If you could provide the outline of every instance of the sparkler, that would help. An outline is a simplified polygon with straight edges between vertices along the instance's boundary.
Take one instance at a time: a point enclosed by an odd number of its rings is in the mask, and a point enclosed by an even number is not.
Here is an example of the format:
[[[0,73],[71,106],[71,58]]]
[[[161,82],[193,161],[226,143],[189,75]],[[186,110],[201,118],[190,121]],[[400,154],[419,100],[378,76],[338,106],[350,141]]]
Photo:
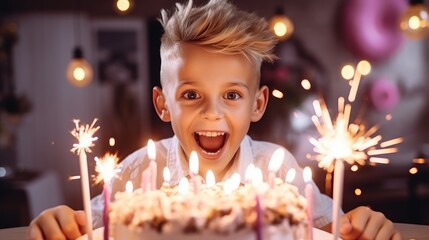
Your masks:
[[[121,170],[117,169],[118,163],[118,158],[116,154],[106,153],[103,158],[99,159],[100,158],[95,158],[96,163],[96,167],[95,169],[98,174],[95,178],[95,183],[100,183],[102,180],[104,183],[103,189],[104,203],[103,216],[104,230],[103,232],[104,240],[109,240],[109,219],[108,212],[110,200],[111,190],[109,186],[110,181],[113,177],[117,176],[117,173]]]
[[[343,68],[343,76],[349,75],[345,79],[351,79],[350,85],[351,85],[347,103],[343,97],[338,97],[338,111],[337,116],[333,119],[326,104],[317,100],[313,102],[315,113],[311,118],[320,136],[319,138],[310,137],[310,143],[314,146],[313,150],[316,154],[308,158],[318,160],[318,166],[326,170],[330,176],[331,172],[334,171],[334,184],[333,231],[334,239],[338,239],[339,229],[339,210],[341,206],[342,200],[343,177],[344,171],[344,161],[352,165],[356,163],[363,165],[368,161],[374,163],[388,163],[390,159],[378,156],[397,152],[396,144],[402,142],[402,138],[397,138],[381,142],[383,136],[379,135],[375,135],[380,126],[376,125],[368,129],[365,125],[356,121],[350,122],[352,107],[351,103],[355,101],[357,92],[360,82],[362,76],[369,74],[371,67],[368,61],[362,61],[357,65],[356,72],[353,67],[348,65]],[[349,69],[349,74],[345,73],[345,69]],[[350,75],[350,68],[353,72]]]
[[[72,121],[75,123],[75,129],[72,130],[71,133],[78,141],[78,143],[73,145],[71,152],[73,152],[80,156],[79,157],[81,177],[81,182],[82,192],[83,198],[84,210],[86,214],[86,231],[88,238],[88,240],[92,240],[92,215],[90,202],[90,198],[89,181],[88,172],[87,159],[86,152],[91,152],[90,147],[94,147],[94,141],[98,139],[97,137],[93,137],[93,135],[100,127],[93,127],[98,119],[94,119],[91,125],[79,125],[80,120],[76,119]]]

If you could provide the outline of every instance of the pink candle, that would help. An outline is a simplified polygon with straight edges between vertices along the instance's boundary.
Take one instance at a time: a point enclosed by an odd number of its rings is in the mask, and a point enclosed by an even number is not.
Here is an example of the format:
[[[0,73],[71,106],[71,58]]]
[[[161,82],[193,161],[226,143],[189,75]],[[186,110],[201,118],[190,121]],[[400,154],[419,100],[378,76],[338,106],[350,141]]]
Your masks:
[[[313,240],[313,191],[313,187],[311,183],[312,179],[312,173],[310,168],[305,166],[304,171],[304,180],[306,183],[305,190],[305,194],[307,201],[308,204],[307,209],[308,220],[309,224],[308,225],[308,234],[309,240]]]
[[[260,198],[258,193],[255,193],[255,198],[256,204],[255,202],[256,220],[256,230],[255,228],[256,234],[256,240],[263,240],[263,212],[260,203]]]
[[[109,212],[110,194],[110,189],[107,183],[104,183],[103,190],[104,201],[103,218],[104,230],[103,232],[104,240],[109,240]]]

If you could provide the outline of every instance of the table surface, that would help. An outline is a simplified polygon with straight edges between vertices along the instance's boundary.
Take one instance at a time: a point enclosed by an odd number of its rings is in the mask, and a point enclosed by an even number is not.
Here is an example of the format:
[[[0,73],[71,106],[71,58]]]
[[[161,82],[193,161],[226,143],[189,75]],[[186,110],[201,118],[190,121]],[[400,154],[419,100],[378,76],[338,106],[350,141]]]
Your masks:
[[[429,225],[421,225],[401,223],[395,223],[395,225],[402,234],[404,240],[429,240]],[[27,226],[23,227],[18,227],[14,228],[0,229],[0,236],[2,240],[21,240],[26,239],[27,235],[28,227]]]

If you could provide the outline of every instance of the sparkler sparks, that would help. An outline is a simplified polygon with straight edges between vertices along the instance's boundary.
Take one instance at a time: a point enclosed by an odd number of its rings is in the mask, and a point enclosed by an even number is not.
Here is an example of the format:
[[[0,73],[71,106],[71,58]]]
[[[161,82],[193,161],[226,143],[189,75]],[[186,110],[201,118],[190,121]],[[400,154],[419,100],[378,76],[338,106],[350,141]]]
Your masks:
[[[94,179],[95,184],[102,182],[100,181],[109,182],[113,177],[117,177],[117,173],[121,171],[117,168],[118,164],[118,160],[117,154],[106,153],[101,159],[96,157],[95,159],[96,163],[96,166],[95,171],[100,174],[98,174]]]
[[[389,154],[397,152],[397,148],[393,146],[402,142],[402,138],[397,138],[382,142],[382,135],[375,135],[380,126],[374,126],[368,129],[364,124],[354,122],[350,122],[352,107],[351,103],[355,100],[355,96],[357,91],[361,76],[369,73],[370,66],[368,62],[361,61],[358,65],[352,81],[348,101],[347,103],[343,97],[338,98],[338,113],[333,121],[326,104],[317,100],[312,103],[316,114],[312,116],[312,120],[320,136],[319,138],[310,137],[310,142],[314,147],[315,155],[309,157],[318,161],[320,167],[332,172],[335,160],[342,160],[352,165],[356,163],[363,165],[368,161],[376,163],[388,163],[389,159],[377,155]],[[367,68],[363,68],[366,64]]]
[[[90,153],[91,151],[90,147],[91,147],[95,146],[93,142],[97,140],[99,138],[93,136],[94,133],[97,132],[100,127],[99,126],[95,127],[94,126],[97,120],[98,119],[94,119],[91,125],[85,124],[87,125],[79,125],[80,120],[76,119],[72,120],[75,124],[75,129],[71,130],[71,134],[80,142],[76,144],[73,144],[73,149],[72,147],[71,152],[74,152],[79,155],[82,151]]]

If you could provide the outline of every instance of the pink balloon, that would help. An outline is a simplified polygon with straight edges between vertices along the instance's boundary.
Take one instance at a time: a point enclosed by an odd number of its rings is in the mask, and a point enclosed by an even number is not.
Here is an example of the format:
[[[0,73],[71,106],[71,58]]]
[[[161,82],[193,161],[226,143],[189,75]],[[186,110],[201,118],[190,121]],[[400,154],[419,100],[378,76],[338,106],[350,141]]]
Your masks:
[[[386,79],[382,78],[381,79],[374,81],[370,87],[370,97],[372,104],[378,111],[383,112],[388,112],[392,110],[398,103],[400,99],[400,93],[396,83]]]
[[[407,0],[346,0],[341,14],[342,18],[341,25],[343,35],[346,45],[353,53],[362,58],[373,61],[377,61],[385,59],[392,55],[398,49],[402,43],[404,38],[399,26],[399,18],[406,8],[407,4]]]

